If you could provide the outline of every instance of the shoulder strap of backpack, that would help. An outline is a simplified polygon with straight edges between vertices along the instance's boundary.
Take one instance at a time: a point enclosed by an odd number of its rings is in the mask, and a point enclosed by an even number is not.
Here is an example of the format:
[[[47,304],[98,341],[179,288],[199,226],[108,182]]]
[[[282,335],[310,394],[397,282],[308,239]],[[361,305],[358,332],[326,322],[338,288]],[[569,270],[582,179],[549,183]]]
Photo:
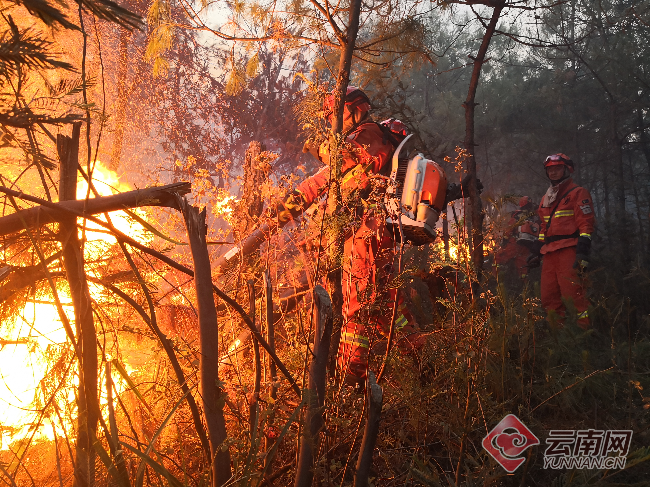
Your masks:
[[[546,227],[547,229],[550,228],[551,220],[560,204],[563,199],[574,190],[580,187],[577,185],[566,191],[560,198],[559,197],[555,206],[551,212]]]
[[[378,122],[374,122],[380,129],[382,132],[384,136],[384,140],[389,142],[394,146],[392,147],[396,148],[400,145],[401,141],[399,141],[393,132],[387,127]]]

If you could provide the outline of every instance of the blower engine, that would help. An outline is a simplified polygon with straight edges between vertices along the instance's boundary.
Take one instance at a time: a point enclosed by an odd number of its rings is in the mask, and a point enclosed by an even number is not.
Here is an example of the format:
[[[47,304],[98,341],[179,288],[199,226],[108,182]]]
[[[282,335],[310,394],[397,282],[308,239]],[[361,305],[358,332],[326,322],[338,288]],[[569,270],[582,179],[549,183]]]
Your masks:
[[[526,221],[525,223],[517,227],[517,234],[516,239],[517,243],[526,246],[531,246],[533,243],[538,241],[539,230],[539,226],[534,222]]]
[[[404,239],[411,242],[415,245],[422,245],[434,242],[436,238],[436,232],[435,225],[444,206],[447,188],[447,180],[444,170],[435,162],[427,159],[419,152],[411,158],[405,147],[412,135],[408,135],[400,144],[393,155],[390,182],[386,193],[385,202],[389,213],[388,224],[393,226],[395,235],[400,236],[399,223],[400,220]]]

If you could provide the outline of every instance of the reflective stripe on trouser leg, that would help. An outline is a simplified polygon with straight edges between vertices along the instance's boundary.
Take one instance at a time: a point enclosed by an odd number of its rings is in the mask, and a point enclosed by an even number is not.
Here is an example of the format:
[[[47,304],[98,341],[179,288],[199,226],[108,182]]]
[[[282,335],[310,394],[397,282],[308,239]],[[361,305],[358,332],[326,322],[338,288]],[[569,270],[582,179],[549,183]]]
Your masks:
[[[578,313],[578,324],[584,328],[589,326],[588,308],[589,303],[585,295],[584,281],[579,276],[573,266],[576,254],[576,247],[567,247],[544,254],[541,286],[542,304],[546,311],[554,310],[559,316],[564,317],[566,309],[562,299],[572,300]]]
[[[338,366],[341,371],[343,377],[350,375],[360,379],[365,379],[367,374],[369,350],[369,340],[365,333],[365,327],[357,323],[350,322],[343,327],[338,353]]]
[[[396,318],[395,323],[395,331],[398,332],[402,330],[409,322],[409,321],[404,314],[400,312]]]

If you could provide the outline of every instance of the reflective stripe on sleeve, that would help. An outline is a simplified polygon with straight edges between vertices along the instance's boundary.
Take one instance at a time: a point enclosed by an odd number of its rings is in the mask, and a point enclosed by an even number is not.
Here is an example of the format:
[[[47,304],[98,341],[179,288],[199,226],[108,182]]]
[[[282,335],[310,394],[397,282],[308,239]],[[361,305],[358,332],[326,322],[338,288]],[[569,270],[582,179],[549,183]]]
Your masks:
[[[581,313],[578,314],[577,318],[580,319],[584,319],[589,317],[588,312],[588,310],[586,310]]]
[[[574,216],[574,211],[572,210],[561,210],[555,212],[554,216],[559,218],[560,217]]]
[[[586,237],[590,239],[591,239],[591,234],[587,233],[580,233],[581,238],[582,237]]]
[[[408,324],[408,319],[404,316],[405,315],[400,313],[400,314],[396,319],[395,326],[395,330],[399,332],[402,328]]]
[[[344,343],[361,347],[365,348],[369,348],[369,340],[367,337],[353,333],[343,331],[341,335],[341,339]]]

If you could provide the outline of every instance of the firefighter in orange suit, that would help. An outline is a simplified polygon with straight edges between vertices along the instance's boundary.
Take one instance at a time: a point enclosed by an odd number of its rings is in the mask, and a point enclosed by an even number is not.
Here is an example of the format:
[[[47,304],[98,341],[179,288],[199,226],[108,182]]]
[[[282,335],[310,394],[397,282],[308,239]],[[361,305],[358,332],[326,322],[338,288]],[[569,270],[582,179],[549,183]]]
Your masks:
[[[400,122],[392,119],[379,123],[372,121],[368,113],[371,107],[368,97],[360,89],[349,86],[345,100],[343,132],[346,144],[342,151],[342,192],[348,195],[356,190],[358,197],[348,200],[358,202],[358,207],[346,209],[358,216],[347,230],[343,260],[344,320],[338,354],[338,363],[347,384],[353,385],[365,383],[368,365],[370,348],[389,333],[396,290],[387,288],[395,262],[393,230],[387,225],[384,211],[366,200],[371,192],[370,178],[374,175],[389,176],[392,168],[391,161],[393,152],[406,135],[406,127]],[[302,151],[311,153],[325,164],[320,171],[302,182],[277,209],[277,216],[280,221],[298,216],[321,197],[328,188],[330,175],[328,145],[307,141]],[[400,296],[395,323],[397,345],[406,351],[418,348],[424,343],[424,335],[417,333],[417,326]],[[324,110],[330,124],[334,106],[333,95],[325,99]]]
[[[529,268],[527,263],[527,259],[530,253],[532,247],[538,239],[539,227],[537,221],[537,217],[534,213],[534,205],[532,199],[527,196],[522,196],[519,201],[519,209],[512,212],[501,248],[495,253],[494,264],[494,274],[497,274],[501,267],[505,266],[508,262],[513,261],[518,277],[524,279],[528,276]]]
[[[574,183],[570,176],[574,170],[574,163],[567,155],[559,153],[547,157],[544,166],[551,183],[539,206],[538,212],[541,222],[539,241],[529,259],[530,266],[539,265],[540,259],[543,255],[541,283],[541,303],[548,312],[554,311],[561,321],[565,314],[565,305],[563,300],[572,300],[578,312],[578,325],[585,329],[589,327],[588,307],[589,303],[585,295],[585,284],[584,274],[589,263],[591,240],[595,225],[594,206],[588,191]]]

